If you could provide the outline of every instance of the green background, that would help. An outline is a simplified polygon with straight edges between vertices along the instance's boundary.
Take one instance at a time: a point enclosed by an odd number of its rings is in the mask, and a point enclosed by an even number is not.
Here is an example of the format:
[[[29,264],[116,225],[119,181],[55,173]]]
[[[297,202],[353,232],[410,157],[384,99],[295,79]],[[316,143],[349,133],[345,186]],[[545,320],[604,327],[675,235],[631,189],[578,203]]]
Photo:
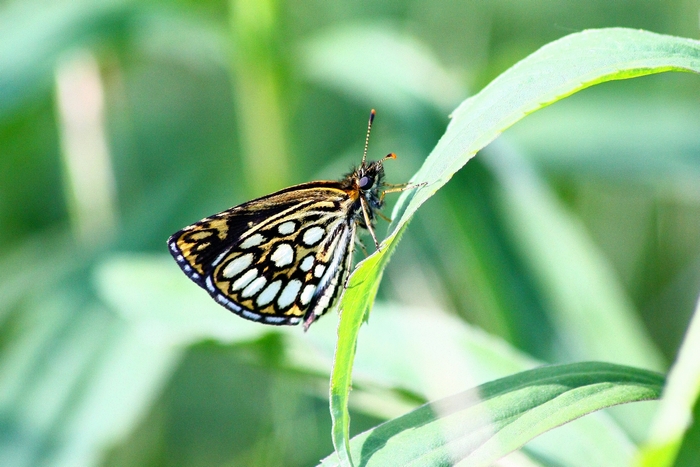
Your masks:
[[[148,285],[180,272],[166,254],[165,239],[173,232],[205,216],[294,183],[340,176],[360,161],[368,109],[378,109],[369,152],[372,160],[394,151],[400,157],[386,166],[389,182],[407,181],[434,146],[459,102],[544,44],[581,29],[622,26],[693,38],[700,36],[696,2],[405,1],[403,2],[52,2],[3,2],[0,11],[0,293],[0,462],[4,465],[311,465],[332,451],[326,391],[329,365],[310,369],[297,363],[314,356],[293,357],[289,336],[303,340],[301,328],[280,334],[273,328],[171,336],[139,322],[139,306],[167,314],[174,305],[155,290],[148,303],[110,273],[123,261],[135,282]],[[500,338],[540,361],[567,362],[586,358],[558,329],[546,285],[530,266],[539,252],[525,250],[512,230],[518,221],[504,203],[493,168],[500,152],[512,152],[538,176],[544,189],[574,220],[575,231],[622,292],[624,301],[658,349],[649,349],[663,371],[675,357],[700,289],[700,82],[696,76],[674,73],[604,84],[581,92],[521,121],[473,160],[417,213],[384,276],[378,302],[399,308],[421,308],[453,315]],[[65,143],[67,123],[56,84],[72,70],[101,89],[107,170],[87,174],[110,197],[93,211],[82,211]],[[400,400],[409,406],[430,396],[376,380],[365,389],[379,401]],[[352,412],[353,434],[373,426],[395,411],[368,403]],[[196,301],[186,310],[194,315],[207,296],[185,280],[177,284]],[[251,329],[243,321],[218,308],[225,327]],[[310,331],[332,342],[334,329],[318,323]],[[693,446],[686,446],[679,459],[692,458]]]

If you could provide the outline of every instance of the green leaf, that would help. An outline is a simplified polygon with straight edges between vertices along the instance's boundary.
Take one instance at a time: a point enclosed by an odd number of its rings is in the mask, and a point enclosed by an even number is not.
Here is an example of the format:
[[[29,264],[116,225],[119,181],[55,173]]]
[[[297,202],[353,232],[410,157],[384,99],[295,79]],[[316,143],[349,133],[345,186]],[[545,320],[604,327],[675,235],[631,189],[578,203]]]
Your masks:
[[[682,443],[684,434],[690,425],[692,420],[693,408],[697,401],[700,393],[700,342],[700,303],[695,311],[677,358],[669,373],[668,380],[655,421],[652,425],[649,439],[640,452],[638,465],[645,467],[664,467],[673,465]]]
[[[347,453],[349,438],[347,431],[349,427],[348,399],[351,382],[352,369],[356,348],[356,342],[360,327],[368,312],[372,297],[376,294],[383,270],[383,266],[388,260],[395,245],[389,245],[382,248],[378,253],[371,256],[364,262],[374,265],[357,274],[353,274],[353,282],[349,284],[345,294],[349,297],[343,300],[343,306],[341,310],[341,317],[338,327],[338,342],[336,349],[330,388],[330,403],[333,426],[332,438],[335,447],[344,462],[351,463]],[[353,288],[364,291],[362,294],[348,293]],[[352,345],[343,345],[341,343],[352,343]]]
[[[353,438],[349,450],[362,466],[451,465],[464,459],[469,467],[487,466],[544,432],[597,410],[623,403],[655,399],[660,396],[664,381],[662,375],[641,369],[597,362],[586,362],[542,367],[489,382],[472,389],[425,405],[401,417],[391,420]],[[342,465],[335,453],[320,464],[326,467]]]
[[[424,401],[435,400],[480,384],[543,365],[519,352],[499,338],[492,336],[437,308],[418,308],[386,304],[378,301],[372,309],[371,325],[363,328],[354,363],[353,392],[350,401],[351,410],[372,414],[386,420],[401,416],[419,405],[408,406],[392,392],[381,392],[369,401],[367,395],[377,388],[397,388],[422,397]],[[536,459],[547,459],[554,465],[577,467],[617,467],[630,464],[637,448],[607,412],[600,412],[551,431],[527,444],[521,453]],[[306,341],[330,335],[335,316],[328,316],[314,325],[314,332],[297,341]],[[308,358],[318,346],[314,341],[311,351],[300,353],[299,363]],[[654,403],[626,407],[632,409],[653,408]],[[324,354],[330,353],[324,346]],[[563,441],[567,448],[561,449]]]
[[[479,93],[463,102],[453,113],[453,118],[445,133],[412,180],[417,183],[427,183],[423,187],[405,192],[394,209],[394,222],[380,250],[359,264],[349,281],[349,286],[340,304],[342,313],[331,387],[331,411],[333,418],[333,442],[343,465],[351,465],[348,448],[349,424],[347,401],[350,388],[352,365],[359,327],[366,311],[371,307],[382,270],[402,231],[416,210],[442,186],[479,150],[492,141],[503,131],[528,114],[587,87],[606,81],[630,78],[668,71],[689,71],[700,72],[700,43],[692,40],[656,34],[644,31],[615,28],[585,31],[567,36],[543,47],[502,74]]]

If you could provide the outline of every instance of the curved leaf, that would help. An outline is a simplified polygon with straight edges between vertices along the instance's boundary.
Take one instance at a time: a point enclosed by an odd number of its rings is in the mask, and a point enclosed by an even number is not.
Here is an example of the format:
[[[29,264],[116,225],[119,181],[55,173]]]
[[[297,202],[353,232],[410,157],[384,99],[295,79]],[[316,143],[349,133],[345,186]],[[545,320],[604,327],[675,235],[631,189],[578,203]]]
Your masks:
[[[465,466],[474,467],[487,466],[546,431],[600,409],[623,403],[656,399],[660,396],[664,381],[661,374],[630,367],[596,362],[585,362],[572,364],[547,366],[523,372],[487,383],[470,390],[427,404],[405,415],[389,421],[355,437],[350,443],[350,451],[360,466],[408,466],[451,465],[463,460]],[[326,467],[341,465],[336,453],[321,462]]]
[[[351,464],[348,448],[349,428],[347,405],[357,333],[365,312],[372,304],[383,268],[402,231],[416,210],[442,186],[479,150],[492,141],[503,131],[528,114],[587,87],[606,81],[630,78],[668,71],[687,71],[700,72],[700,43],[693,40],[651,33],[646,31],[615,28],[580,32],[567,36],[543,47],[502,74],[479,93],[463,102],[455,111],[452,120],[445,133],[412,180],[426,183],[424,187],[406,192],[398,201],[393,216],[395,220],[381,249],[359,264],[352,276],[340,306],[342,312],[336,356],[331,382],[331,413],[333,417],[333,443],[344,465]]]

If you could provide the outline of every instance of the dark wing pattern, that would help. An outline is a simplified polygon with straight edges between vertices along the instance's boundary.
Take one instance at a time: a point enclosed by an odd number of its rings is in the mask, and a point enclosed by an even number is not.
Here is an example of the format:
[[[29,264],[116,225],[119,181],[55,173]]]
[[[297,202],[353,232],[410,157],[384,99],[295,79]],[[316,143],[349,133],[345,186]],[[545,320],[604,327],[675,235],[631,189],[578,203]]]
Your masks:
[[[170,252],[187,276],[206,290],[217,302],[246,319],[277,325],[294,325],[303,320],[306,327],[330,309],[340,294],[351,266],[356,225],[353,219],[357,196],[338,182],[314,182],[295,186],[243,204],[204,219],[181,230],[170,237],[168,243]]]

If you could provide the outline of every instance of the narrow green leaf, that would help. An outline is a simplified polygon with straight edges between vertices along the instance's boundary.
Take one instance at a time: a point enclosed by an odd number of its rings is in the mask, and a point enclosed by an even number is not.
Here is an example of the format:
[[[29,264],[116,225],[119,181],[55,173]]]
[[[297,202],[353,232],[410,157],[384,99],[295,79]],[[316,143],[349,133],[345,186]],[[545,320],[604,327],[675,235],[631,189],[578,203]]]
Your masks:
[[[453,465],[461,460],[469,467],[488,466],[540,434],[592,412],[618,404],[655,399],[660,396],[663,384],[663,376],[653,372],[624,366],[595,362],[586,362],[542,367],[493,381],[464,392],[427,404],[403,416],[389,421],[355,437],[350,443],[350,451],[361,466],[408,466]],[[321,462],[326,467],[341,465],[336,453]]]
[[[339,306],[343,312],[339,329],[339,338],[331,385],[331,411],[334,423],[333,434],[334,445],[343,461],[351,461],[346,450],[349,437],[349,421],[346,405],[350,387],[353,356],[361,317],[373,302],[377,285],[367,278],[379,279],[387,258],[386,252],[391,251],[402,230],[415,211],[452,177],[475,153],[524,116],[580,90],[605,81],[630,78],[668,71],[687,71],[700,72],[700,45],[697,41],[636,30],[615,28],[580,32],[567,36],[543,47],[502,74],[479,93],[463,102],[453,113],[453,118],[445,133],[412,180],[426,183],[424,187],[406,192],[399,200],[394,211],[394,222],[381,250],[359,264],[349,281],[349,287]]]
[[[398,388],[423,397],[425,401],[436,400],[480,384],[540,366],[543,362],[537,362],[518,352],[500,339],[490,335],[437,308],[417,308],[387,304],[377,301],[372,310],[370,325],[362,329],[354,362],[353,391],[349,401],[352,414],[358,410],[387,420],[400,416],[417,407],[400,406],[390,393],[378,395],[368,403],[367,388]],[[629,465],[637,448],[607,412],[599,412],[539,436],[523,448],[523,453],[537,459],[547,459],[552,464],[573,467],[616,467]],[[330,335],[335,316],[328,316],[316,323],[322,328],[298,341],[308,342],[309,338],[314,339],[313,349],[317,349],[316,339]],[[641,405],[625,405],[632,411],[658,405],[652,403]],[[308,350],[298,355],[306,361],[313,352]],[[566,444],[566,449],[561,449],[562,443]]]
[[[669,372],[668,380],[655,421],[652,426],[648,442],[641,450],[638,465],[645,467],[664,467],[673,465],[682,443],[684,434],[690,425],[692,420],[693,409],[700,394],[700,341],[700,302],[698,303],[676,361]]]
[[[352,368],[355,355],[357,337],[361,324],[366,319],[372,299],[376,294],[384,267],[396,245],[390,244],[383,247],[376,253],[365,260],[375,266],[364,269],[359,275],[353,274],[353,282],[349,284],[345,294],[353,288],[362,290],[363,294],[351,294],[343,302],[346,306],[341,307],[341,317],[338,327],[338,342],[336,349],[330,387],[330,399],[331,415],[333,423],[332,438],[334,446],[344,465],[353,465],[349,453],[349,423],[348,400],[351,382]],[[352,345],[341,345],[340,343],[352,343]]]

